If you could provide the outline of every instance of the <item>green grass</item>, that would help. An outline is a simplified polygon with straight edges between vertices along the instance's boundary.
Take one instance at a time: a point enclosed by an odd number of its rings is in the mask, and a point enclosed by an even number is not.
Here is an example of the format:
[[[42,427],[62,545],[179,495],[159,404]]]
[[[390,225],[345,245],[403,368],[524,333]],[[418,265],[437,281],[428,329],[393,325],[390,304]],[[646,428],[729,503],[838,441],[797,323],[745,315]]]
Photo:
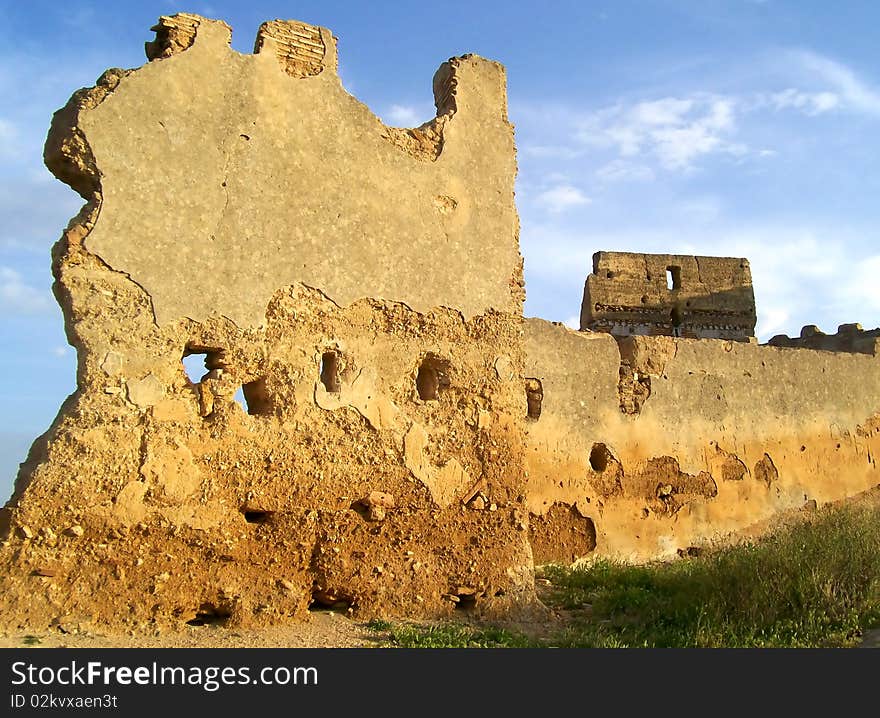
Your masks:
[[[848,507],[823,509],[811,520],[782,530],[767,539],[704,553],[700,556],[671,562],[637,566],[601,560],[579,569],[545,566],[539,573],[550,580],[555,590],[551,605],[571,609],[592,608],[583,618],[547,642],[535,642],[521,635],[489,627],[476,628],[452,623],[426,627],[387,624],[390,645],[406,647],[481,647],[547,645],[566,647],[842,647],[857,645],[863,629],[880,625],[880,510]]]
[[[372,630],[387,634],[384,643],[389,646],[404,648],[492,648],[505,647],[509,648],[526,647],[536,645],[525,636],[502,629],[490,626],[480,628],[450,622],[429,626],[406,624],[392,624],[386,621],[374,620],[366,625]]]

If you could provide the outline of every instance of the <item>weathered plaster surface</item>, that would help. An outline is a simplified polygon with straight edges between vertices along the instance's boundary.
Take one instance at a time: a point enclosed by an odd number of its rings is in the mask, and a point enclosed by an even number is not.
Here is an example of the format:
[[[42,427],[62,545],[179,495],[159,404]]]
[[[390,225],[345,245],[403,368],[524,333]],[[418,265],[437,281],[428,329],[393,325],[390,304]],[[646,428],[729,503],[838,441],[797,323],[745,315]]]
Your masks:
[[[522,469],[522,280],[513,186],[516,165],[501,65],[473,56],[450,59],[434,76],[439,117],[418,129],[388,128],[342,88],[336,73],[335,40],[326,29],[276,20],[261,27],[254,56],[231,51],[227,25],[186,14],[161,19],[144,68],[105,73],[95,88],[79,91],[54,118],[45,153],[47,165],[89,201],[53,249],[54,289],[79,360],[77,386],[48,433],[36,441],[0,519],[0,616],[8,626],[86,625],[148,629],[211,621],[256,624],[302,618],[310,608],[333,606],[365,616],[442,616],[462,607],[484,614],[524,610],[535,603]],[[188,378],[181,358],[203,354],[205,372]],[[234,399],[242,389],[247,407]]]
[[[837,500],[875,486],[880,479],[874,459],[880,449],[877,417],[880,413],[880,366],[872,355],[785,349],[724,340],[696,340],[665,337],[631,337],[617,341],[608,334],[576,332],[540,319],[526,320],[526,375],[542,382],[543,398],[540,418],[527,421],[527,481],[529,510],[541,515],[558,502],[573,506],[596,526],[596,553],[639,559],[675,555],[677,550],[750,526],[782,510]],[[639,401],[631,402],[632,384],[645,388]]]
[[[345,91],[336,72],[335,42],[327,29],[318,33],[324,55],[317,74],[292,78],[276,40],[263,28],[258,54],[244,55],[229,48],[230,29],[222,23],[200,20],[191,46],[124,76],[100,104],[81,116],[78,126],[93,155],[103,189],[100,220],[85,241],[86,248],[118,271],[125,272],[146,290],[160,325],[184,316],[199,321],[217,313],[245,328],[263,323],[266,305],[276,288],[298,282],[317,288],[343,307],[362,297],[382,297],[424,312],[435,306],[455,307],[469,317],[491,309],[517,312],[520,308],[510,289],[519,261],[513,191],[515,164],[512,126],[507,122],[504,68],[474,55],[451,59],[438,70],[434,88],[442,118],[435,141],[436,157],[426,157],[398,138],[414,138],[386,126],[364,105]]]

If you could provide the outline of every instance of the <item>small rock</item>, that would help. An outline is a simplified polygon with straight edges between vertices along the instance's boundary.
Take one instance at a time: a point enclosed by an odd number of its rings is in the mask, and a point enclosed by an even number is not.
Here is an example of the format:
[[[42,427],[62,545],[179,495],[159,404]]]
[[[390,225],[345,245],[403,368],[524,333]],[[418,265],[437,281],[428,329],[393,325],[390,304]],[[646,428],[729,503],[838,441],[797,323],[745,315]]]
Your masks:
[[[468,505],[471,509],[481,511],[485,509],[486,505],[485,499],[479,495],[470,501]]]
[[[488,509],[490,512],[494,512],[497,510],[497,506],[495,503],[491,503],[488,508]]]
[[[362,500],[362,503],[369,507],[378,507],[387,509],[394,508],[395,504],[393,496],[391,494],[379,491],[371,491],[369,496]]]
[[[84,534],[84,530],[82,526],[78,525],[73,526],[69,527],[63,531],[64,535],[72,537],[80,537]]]
[[[34,574],[39,576],[48,577],[53,577],[57,575],[56,570],[46,567],[40,567],[34,570]]]
[[[55,540],[57,538],[55,532],[49,527],[43,527],[41,530],[41,534],[49,541]]]
[[[19,526],[17,531],[19,536],[24,539],[30,539],[33,537],[33,533],[29,527],[25,525]]]
[[[374,521],[383,521],[386,517],[386,510],[381,506],[374,506],[372,505],[368,507],[368,516],[369,520]]]

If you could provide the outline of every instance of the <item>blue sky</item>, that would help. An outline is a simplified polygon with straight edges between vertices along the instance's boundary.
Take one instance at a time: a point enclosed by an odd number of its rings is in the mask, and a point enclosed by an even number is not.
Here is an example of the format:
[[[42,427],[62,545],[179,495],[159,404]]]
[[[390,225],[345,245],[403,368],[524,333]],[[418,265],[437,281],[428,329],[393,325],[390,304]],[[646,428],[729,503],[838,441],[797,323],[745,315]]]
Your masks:
[[[32,440],[46,429],[75,383],[75,355],[65,340],[60,310],[51,295],[50,248],[81,204],[79,196],[51,176],[42,164],[42,149],[51,116],[78,87],[89,86],[109,67],[137,67],[145,62],[143,47],[158,16],[183,10],[225,20],[233,27],[233,48],[250,53],[257,26],[270,18],[296,19],[330,27],[339,38],[340,72],[345,87],[391,125],[414,126],[434,116],[430,79],[439,64],[452,55],[473,52],[502,62],[507,67],[509,110],[518,145],[517,198],[527,285],[526,314],[575,324],[593,252],[601,249],[749,257],[752,266],[761,341],[777,333],[797,334],[803,324],[813,323],[832,333],[840,323],[858,321],[867,329],[880,325],[880,58],[877,48],[880,3],[864,0],[621,0],[598,2],[349,2],[99,2],[34,0],[26,3],[1,0],[6,41],[0,49],[0,376],[0,500],[11,492],[12,479]]]

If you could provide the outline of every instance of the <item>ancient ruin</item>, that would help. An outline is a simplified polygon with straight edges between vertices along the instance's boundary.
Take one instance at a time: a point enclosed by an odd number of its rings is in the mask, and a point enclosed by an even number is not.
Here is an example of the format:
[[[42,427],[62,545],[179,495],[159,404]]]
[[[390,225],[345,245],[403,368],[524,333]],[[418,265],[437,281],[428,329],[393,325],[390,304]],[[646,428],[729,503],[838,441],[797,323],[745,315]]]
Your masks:
[[[754,336],[756,312],[749,265],[746,258],[698,257],[674,255],[652,255],[617,252],[597,252],[593,258],[593,271],[587,278],[581,312],[581,329],[609,332],[617,336],[644,335],[659,335],[746,341]]]
[[[608,554],[633,560],[669,557],[787,510],[843,498],[878,484],[880,382],[875,343],[837,351],[757,345],[750,268],[744,259],[598,253],[585,290],[581,331],[522,315],[524,289],[514,194],[516,162],[503,67],[473,54],[449,59],[433,76],[437,117],[414,129],[388,127],[343,88],[336,72],[336,40],[328,29],[278,19],[260,27],[253,55],[234,52],[226,23],[180,13],[160,19],[143,68],[107,71],[92,88],[78,91],[54,117],[45,148],[45,164],[87,201],[53,249],[54,291],[78,357],[77,388],[21,466],[13,496],[0,514],[2,613],[5,627],[91,626],[135,630],[213,623],[256,625],[301,619],[312,608],[333,607],[360,616],[439,617],[464,609],[482,616],[507,615],[534,606],[534,564]],[[205,371],[189,378],[182,359],[199,356]]]

